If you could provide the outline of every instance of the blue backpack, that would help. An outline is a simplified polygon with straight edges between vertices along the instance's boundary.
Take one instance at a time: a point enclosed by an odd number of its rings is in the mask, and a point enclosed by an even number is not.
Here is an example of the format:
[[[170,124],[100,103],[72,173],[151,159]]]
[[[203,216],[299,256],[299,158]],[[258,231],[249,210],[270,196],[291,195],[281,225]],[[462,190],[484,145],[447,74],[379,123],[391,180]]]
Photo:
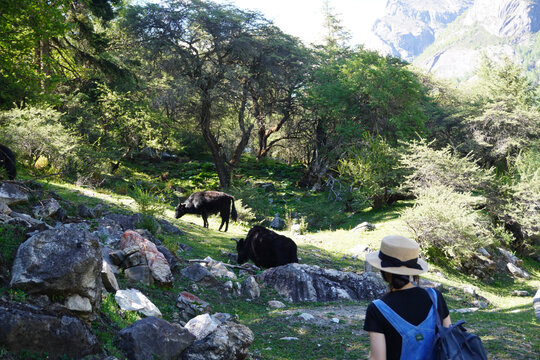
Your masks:
[[[467,332],[463,326],[465,320],[460,320],[453,324],[447,328],[442,326],[440,318],[437,312],[437,330],[434,344],[435,356],[435,360],[487,360],[487,355],[480,338],[476,335]],[[431,291],[428,292],[436,308],[436,296]]]
[[[436,308],[437,297],[434,289],[426,289],[432,300],[433,304],[426,318],[423,322],[416,326],[411,324],[405,320],[386,304],[381,300],[377,300],[373,302],[382,314],[402,337],[402,346],[400,359],[405,359],[430,360],[435,359],[435,349],[433,345],[436,340],[437,321],[439,318]]]

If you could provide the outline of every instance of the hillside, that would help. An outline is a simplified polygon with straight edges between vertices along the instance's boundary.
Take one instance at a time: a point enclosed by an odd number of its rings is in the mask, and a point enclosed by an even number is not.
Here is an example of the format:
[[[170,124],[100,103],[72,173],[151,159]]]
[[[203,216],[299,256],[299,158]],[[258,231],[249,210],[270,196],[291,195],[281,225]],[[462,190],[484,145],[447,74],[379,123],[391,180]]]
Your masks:
[[[470,79],[479,62],[484,54],[497,61],[507,57],[522,65],[526,70],[530,79],[537,82],[539,78],[540,32],[540,1],[510,0],[491,1],[477,0],[471,1],[452,2],[452,7],[446,2],[429,3],[413,1],[389,1],[387,7],[387,15],[375,23],[373,30],[380,40],[380,44],[373,46],[385,53],[400,57],[411,62],[417,66],[441,77],[461,80]]]

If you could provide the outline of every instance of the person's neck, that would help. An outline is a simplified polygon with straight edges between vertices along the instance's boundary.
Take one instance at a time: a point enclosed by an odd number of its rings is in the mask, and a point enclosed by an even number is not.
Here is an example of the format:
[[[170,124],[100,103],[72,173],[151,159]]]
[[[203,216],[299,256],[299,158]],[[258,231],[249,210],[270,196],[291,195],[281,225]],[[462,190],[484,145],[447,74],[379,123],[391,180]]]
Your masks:
[[[409,289],[415,287],[415,285],[413,285],[413,284],[409,282],[410,283],[408,283],[401,288],[397,289],[393,289],[390,291],[399,291]]]

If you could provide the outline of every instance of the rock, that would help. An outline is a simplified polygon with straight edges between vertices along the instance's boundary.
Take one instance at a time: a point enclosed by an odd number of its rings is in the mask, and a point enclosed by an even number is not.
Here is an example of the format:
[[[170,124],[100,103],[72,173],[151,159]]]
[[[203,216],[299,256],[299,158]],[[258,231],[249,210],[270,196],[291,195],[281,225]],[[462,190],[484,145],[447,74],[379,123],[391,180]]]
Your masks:
[[[129,283],[132,284],[139,282],[149,286],[154,284],[154,278],[151,271],[149,267],[145,265],[141,265],[139,266],[135,266],[124,269],[124,274]]]
[[[142,214],[128,215],[118,214],[114,213],[110,213],[105,215],[102,219],[111,221],[119,225],[123,231],[132,230],[136,228],[135,224],[140,222],[142,218]]]
[[[295,223],[291,225],[290,234],[294,236],[295,235],[300,235],[302,234],[301,225],[296,223]]]
[[[11,219],[7,223],[14,225],[18,225],[22,226],[26,228],[28,232],[37,231],[42,231],[52,229],[52,227],[40,220],[38,220],[29,215],[12,211],[10,214]]]
[[[9,351],[18,352],[36,353],[51,359],[68,358],[80,359],[86,356],[102,353],[101,346],[97,338],[83,321],[77,317],[65,315],[57,315],[26,304],[4,302],[0,299],[0,344]]]
[[[183,351],[192,344],[195,338],[188,330],[155,317],[149,317],[137,321],[120,331],[117,336],[119,347],[129,359],[134,360],[169,359],[179,359]]]
[[[41,232],[31,237],[19,246],[12,271],[11,287],[24,290],[27,294],[39,294],[54,295],[61,294],[68,296],[77,294],[88,299],[94,310],[99,308],[101,301],[101,286],[100,275],[102,267],[102,259],[98,239],[78,224],[67,224],[55,229]]]
[[[189,321],[193,318],[199,314],[204,313],[208,313],[211,311],[209,303],[202,300],[196,296],[187,292],[183,292],[178,295],[176,305],[180,310],[180,317],[185,321]]]
[[[230,359],[241,360],[246,359],[249,353],[249,348],[253,342],[254,338],[253,332],[247,327],[243,325],[228,321],[219,325],[214,331],[201,340],[196,341],[184,351],[180,360],[219,360]]]
[[[279,219],[279,214],[275,213],[275,218],[271,221],[270,226],[271,228],[276,230],[280,230],[284,229],[286,225],[284,221],[280,217]]]
[[[195,317],[188,322],[185,327],[189,332],[195,336],[196,340],[200,340],[203,339],[215,330],[221,323],[219,320],[215,319],[209,314],[203,314]]]
[[[253,276],[248,276],[243,282],[242,286],[243,290],[243,295],[250,299],[255,299],[259,297],[260,297],[260,290],[259,286],[257,282]]]
[[[339,318],[334,318],[336,317],[330,319],[330,321],[334,323],[339,324],[340,322]]]
[[[308,313],[303,313],[299,315],[298,316],[298,317],[305,321],[310,321],[315,319],[316,318],[312,315]]]
[[[161,253],[162,253],[165,258],[167,261],[172,272],[178,265],[179,264],[179,260],[177,258],[167,247],[159,245],[160,246],[156,246],[157,250]]]
[[[219,281],[214,277],[212,273],[203,266],[197,263],[189,266],[181,270],[181,274],[185,277],[194,282],[199,282],[206,285],[210,286],[215,287],[219,286]]]
[[[529,273],[528,273],[524,270],[511,263],[507,263],[507,268],[513,276],[515,276],[523,278],[527,280],[529,280],[531,277]]]
[[[103,259],[102,265],[101,276],[102,282],[104,287],[108,292],[115,293],[119,288],[116,278],[112,269],[110,265],[104,260]]]
[[[66,299],[64,304],[66,308],[73,311],[85,313],[89,313],[92,312],[92,304],[91,304],[89,299],[85,297],[81,297],[80,295],[76,294],[71,296],[70,296]]]
[[[491,257],[491,254],[484,248],[480,248],[479,250],[478,248],[478,253],[483,256],[489,258]]]
[[[536,317],[540,322],[540,287],[533,298],[533,305]]]
[[[234,280],[237,279],[236,274],[228,269],[223,262],[213,260],[213,259],[209,257],[205,257],[205,262],[200,263],[200,264],[208,269],[214,276],[219,277],[223,277]]]
[[[0,214],[6,215],[10,215],[10,214],[12,211],[6,203],[2,202],[0,202]]]
[[[522,260],[519,259],[514,255],[508,251],[502,248],[497,248],[497,249],[501,255],[505,258],[506,262],[510,263],[514,265],[518,266],[522,264]]]
[[[22,203],[28,202],[28,195],[26,191],[22,187],[12,183],[0,182],[0,202],[5,204],[9,206],[10,205],[14,205]]]
[[[106,262],[108,266],[114,274],[118,274],[120,273],[119,264],[120,266],[121,262],[118,264],[113,263],[113,260],[110,255],[114,251],[103,244],[101,247],[101,251],[102,257],[104,262]],[[124,252],[120,251],[119,252],[123,254],[123,253]]]
[[[84,205],[83,204],[79,204],[81,205],[78,205],[77,210],[78,216],[82,218],[92,218],[92,219],[96,217],[93,211]]]
[[[97,229],[93,233],[101,239],[105,245],[115,249],[118,248],[121,238],[124,232],[123,228],[116,222],[111,219],[106,218],[102,218],[97,220]]]
[[[186,234],[185,233],[175,226],[166,220],[162,219],[159,219],[158,221],[162,228],[162,231],[166,233],[172,234],[180,236],[184,236]]]
[[[528,291],[520,290],[515,290],[511,292],[512,297],[513,296],[517,296],[524,297],[529,296],[529,292]]]
[[[124,310],[136,311],[141,313],[148,317],[153,316],[162,318],[162,315],[158,308],[143,294],[139,290],[133,289],[127,289],[125,290],[118,290],[115,295],[115,299],[120,308]]]
[[[363,222],[361,223],[351,230],[353,232],[364,231],[372,231],[376,229],[376,226],[368,222]]]
[[[463,292],[466,294],[473,295],[471,296],[476,296],[476,289],[473,287],[469,287],[471,286],[463,288]]]
[[[343,300],[372,300],[380,297],[387,292],[387,286],[381,277],[371,272],[366,272],[359,274],[328,269],[319,268],[321,267],[294,263],[265,270],[259,277],[259,280],[268,286],[272,286],[281,295],[288,301],[295,302],[305,301],[314,302],[319,302]]]
[[[268,305],[272,308],[280,309],[281,308],[285,308],[286,306],[283,302],[275,300],[270,300],[269,302],[268,300]]]
[[[149,241],[136,232],[128,229],[122,236],[120,244],[120,249],[124,250],[130,247],[138,247],[141,254],[144,254],[146,261],[154,279],[164,285],[171,285],[174,279],[168,262],[162,253],[158,251],[155,244]]]
[[[41,219],[45,218],[50,217],[53,215],[61,208],[58,202],[53,198],[49,198],[40,202],[40,204],[34,208],[33,212],[35,217]]]
[[[145,229],[135,229],[134,231],[140,235],[145,239],[149,241],[150,241],[157,246],[161,246],[163,245],[161,241],[153,236],[153,235],[149,230]]]
[[[293,341],[297,341],[300,339],[296,337],[283,337],[278,340]]]

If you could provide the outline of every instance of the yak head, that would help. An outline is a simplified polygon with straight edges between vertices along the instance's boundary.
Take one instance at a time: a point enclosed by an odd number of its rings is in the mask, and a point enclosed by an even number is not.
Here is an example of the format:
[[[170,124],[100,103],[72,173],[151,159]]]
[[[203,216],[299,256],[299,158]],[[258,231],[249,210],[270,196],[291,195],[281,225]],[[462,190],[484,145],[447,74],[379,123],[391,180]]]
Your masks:
[[[179,203],[176,208],[175,211],[175,218],[179,218],[185,214],[187,213],[187,208],[185,204],[183,203]]]
[[[249,259],[248,250],[246,244],[247,246],[245,239],[241,239],[237,241],[236,242],[236,248],[238,256],[237,257],[237,263],[240,265],[246,263]]]

